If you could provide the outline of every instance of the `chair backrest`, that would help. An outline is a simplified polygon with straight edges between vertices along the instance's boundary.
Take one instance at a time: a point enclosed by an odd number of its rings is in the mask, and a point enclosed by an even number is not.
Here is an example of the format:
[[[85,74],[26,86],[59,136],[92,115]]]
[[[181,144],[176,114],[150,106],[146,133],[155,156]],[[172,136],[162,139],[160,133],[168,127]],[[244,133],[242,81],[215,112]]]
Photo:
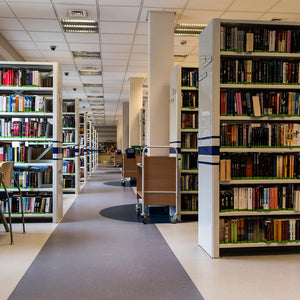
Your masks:
[[[7,187],[11,187],[12,183],[13,171],[14,166],[14,162],[5,162],[3,163],[2,163],[0,171],[1,172],[3,173],[3,182],[6,188]]]

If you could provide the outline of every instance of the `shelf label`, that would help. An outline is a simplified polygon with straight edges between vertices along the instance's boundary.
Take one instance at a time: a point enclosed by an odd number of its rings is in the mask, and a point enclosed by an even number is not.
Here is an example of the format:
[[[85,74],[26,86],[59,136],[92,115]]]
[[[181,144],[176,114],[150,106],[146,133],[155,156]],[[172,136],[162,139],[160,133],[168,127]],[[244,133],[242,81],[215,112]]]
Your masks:
[[[207,72],[203,73],[199,78],[199,82],[200,82],[206,78],[207,76]]]

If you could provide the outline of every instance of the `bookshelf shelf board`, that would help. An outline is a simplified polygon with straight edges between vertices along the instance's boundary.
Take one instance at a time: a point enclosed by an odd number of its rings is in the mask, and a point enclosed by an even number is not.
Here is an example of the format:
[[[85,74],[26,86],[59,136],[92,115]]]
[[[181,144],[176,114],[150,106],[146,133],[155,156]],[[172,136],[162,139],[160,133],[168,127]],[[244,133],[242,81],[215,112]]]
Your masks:
[[[219,245],[219,248],[248,248],[267,247],[274,247],[293,246],[300,246],[300,242],[280,242],[282,243],[274,242],[258,242],[256,243],[223,243]]]
[[[196,128],[181,128],[181,132],[198,132],[198,129]]]
[[[75,116],[75,112],[63,112],[63,115],[70,115]]]
[[[49,187],[51,188],[26,188],[20,187],[21,191],[24,192],[52,192],[53,190],[53,188]],[[16,188],[8,188],[7,190],[10,192],[18,192],[18,189]],[[0,191],[4,191],[4,188],[0,188]]]
[[[75,130],[75,128],[73,127],[63,127],[63,130]]]
[[[5,117],[22,118],[53,118],[53,113],[39,112],[0,112],[0,117]]]
[[[194,112],[198,112],[198,107],[193,107],[195,108],[189,107],[181,107],[181,109],[179,110],[183,111]]]
[[[24,212],[24,218],[52,218],[53,214],[54,213],[38,213],[28,212]],[[11,216],[13,218],[18,218],[22,217],[22,215],[18,213],[12,213]],[[6,216],[8,216],[8,214],[6,213],[3,214]]]
[[[40,137],[42,138],[26,137],[15,137],[11,136],[9,137],[0,137],[0,141],[20,141],[37,142],[50,142],[52,143],[53,138],[48,138]]]
[[[290,216],[299,215],[300,213],[292,210],[267,210],[263,211],[240,211],[224,212],[220,212],[219,215],[221,217],[225,217],[252,216]]]
[[[198,170],[188,170],[182,169],[181,168],[180,173],[182,173],[197,174],[198,174]]]
[[[63,145],[64,148],[72,146],[75,146],[77,144],[73,142],[64,142]]]
[[[267,148],[252,148],[234,147],[230,148],[224,147],[225,148],[220,147],[220,152],[225,153],[246,153],[250,152],[255,153],[290,153],[299,152],[300,148],[295,147],[295,148],[282,147],[280,148],[271,148],[273,147]]]
[[[220,84],[220,88],[223,89],[260,89],[258,90],[268,89],[277,90],[275,89],[285,90],[289,89],[290,90],[300,90],[300,84],[271,84],[273,83],[268,84],[264,84],[248,83],[249,84],[243,83],[232,84],[234,83],[229,83],[227,84]]]
[[[198,191],[196,190],[183,190],[179,192],[182,194],[193,194],[198,195]]]
[[[220,181],[220,184],[223,185],[233,185],[233,184],[237,185],[256,184],[292,184],[292,183],[296,184],[300,184],[300,179],[264,179],[250,180],[244,179],[246,180],[236,180],[224,181]]]
[[[192,152],[198,152],[198,149],[196,148],[190,148],[186,149],[188,148],[183,148],[182,147],[181,152],[189,152],[187,153]]]
[[[193,87],[183,86],[182,85],[181,90],[193,90],[197,91],[199,89],[197,87]]]
[[[288,59],[286,58],[295,59],[300,59],[300,55],[299,53],[279,52],[266,52],[268,51],[262,52],[252,52],[234,51],[220,51],[221,58],[222,57],[247,57],[252,58],[250,57],[261,58],[268,58],[268,59],[273,58],[277,58]]]
[[[73,173],[66,173],[68,172],[65,173],[64,171],[63,175],[70,176],[75,176],[77,174]]]
[[[75,157],[63,157],[63,160],[75,160]]]
[[[300,121],[300,115],[298,116],[263,116],[259,117],[245,116],[220,116],[220,121],[224,121],[228,122],[237,121],[235,122],[242,121],[256,122],[267,121],[285,121],[289,122],[294,121]]]
[[[63,188],[63,191],[70,192],[74,192],[75,194],[75,188]]]
[[[181,211],[181,215],[198,215],[198,211]]]
[[[14,167],[36,167],[43,166],[41,167],[48,166],[52,166],[53,162],[31,162],[27,163],[15,162]]]

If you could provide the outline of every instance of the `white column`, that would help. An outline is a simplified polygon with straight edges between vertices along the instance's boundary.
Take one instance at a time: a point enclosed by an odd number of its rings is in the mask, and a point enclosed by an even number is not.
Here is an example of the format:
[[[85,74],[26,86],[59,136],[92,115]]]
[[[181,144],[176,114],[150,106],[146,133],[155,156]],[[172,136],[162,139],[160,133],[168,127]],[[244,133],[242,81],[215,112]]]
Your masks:
[[[122,149],[122,136],[123,132],[122,121],[122,116],[123,115],[119,116],[117,123],[117,149]]]
[[[129,146],[129,102],[125,102],[123,103],[122,112],[122,152],[124,152]]]
[[[170,72],[172,69],[174,64],[173,60],[174,52],[174,13],[170,12],[164,12],[150,11],[148,21],[148,93],[148,127],[146,144],[151,146],[160,145],[165,146],[169,146],[169,98]],[[157,155],[161,155],[161,151],[155,152]]]
[[[130,78],[130,92],[129,113],[129,146],[132,147],[130,146],[140,145],[139,136],[139,114],[141,109],[143,105],[143,85],[144,79],[142,78]]]

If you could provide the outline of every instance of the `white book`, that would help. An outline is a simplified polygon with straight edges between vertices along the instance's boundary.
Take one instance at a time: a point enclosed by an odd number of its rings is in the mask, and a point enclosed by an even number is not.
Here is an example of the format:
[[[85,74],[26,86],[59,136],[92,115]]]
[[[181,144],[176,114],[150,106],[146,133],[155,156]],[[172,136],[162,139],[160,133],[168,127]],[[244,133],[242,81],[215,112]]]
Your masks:
[[[285,209],[286,207],[286,188],[284,185],[282,188],[282,208]]]
[[[248,200],[247,207],[248,210],[252,210],[252,191],[253,191],[251,187],[249,187],[247,192],[247,196]]]
[[[238,210],[239,208],[239,188],[234,188],[234,209]]]

